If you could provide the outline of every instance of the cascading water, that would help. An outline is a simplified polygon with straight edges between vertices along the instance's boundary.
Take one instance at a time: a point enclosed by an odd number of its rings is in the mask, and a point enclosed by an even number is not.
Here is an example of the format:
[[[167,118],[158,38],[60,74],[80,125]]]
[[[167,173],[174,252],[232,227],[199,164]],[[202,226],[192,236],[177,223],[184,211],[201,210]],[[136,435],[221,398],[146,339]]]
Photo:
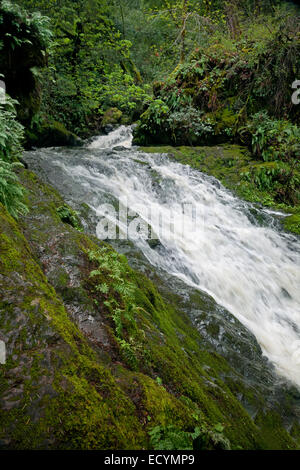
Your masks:
[[[237,318],[255,335],[264,353],[275,366],[278,373],[300,387],[300,253],[299,239],[277,229],[276,219],[270,211],[259,210],[235,197],[215,179],[178,163],[171,162],[166,155],[144,153],[135,148],[130,148],[132,139],[130,128],[122,127],[107,136],[98,137],[85,149],[45,149],[27,154],[26,159],[31,168],[44,175],[64,196],[72,205],[87,204],[94,215],[94,229],[105,213],[106,203],[111,205],[110,213],[105,214],[112,224],[116,220],[124,237],[127,227],[125,221],[117,220],[118,199],[139,215],[140,220],[150,224],[152,231],[161,241],[153,247],[143,236],[134,237],[130,231],[134,243],[153,265],[179,278],[187,284],[208,293]],[[268,223],[262,224],[256,221],[254,211]]]
[[[111,148],[115,145],[122,146],[126,148],[130,148],[132,144],[133,137],[131,127],[121,126],[107,135],[95,138],[89,146],[90,149],[102,149]]]

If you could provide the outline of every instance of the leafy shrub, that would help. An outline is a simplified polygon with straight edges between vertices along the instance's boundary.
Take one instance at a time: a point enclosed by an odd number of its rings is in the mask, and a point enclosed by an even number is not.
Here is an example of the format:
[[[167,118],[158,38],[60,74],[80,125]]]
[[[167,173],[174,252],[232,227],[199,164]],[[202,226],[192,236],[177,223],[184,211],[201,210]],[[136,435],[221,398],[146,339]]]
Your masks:
[[[277,160],[288,161],[292,158],[299,158],[300,150],[300,128],[285,120],[277,120],[271,119],[266,111],[255,114],[246,126],[240,129],[240,133],[243,140],[247,143],[251,138],[251,146],[254,155],[266,162]]]
[[[167,121],[169,125],[171,133],[173,134],[174,142],[179,144],[187,142],[191,145],[196,144],[201,140],[203,143],[209,139],[209,136],[213,134],[213,128],[209,119],[205,119],[202,112],[192,107],[188,107],[188,108],[173,112],[168,116]]]
[[[168,133],[167,117],[169,113],[169,108],[166,104],[162,99],[155,99],[150,102],[148,109],[142,114],[141,119],[138,126],[134,131],[134,142],[139,145],[146,145],[150,142],[164,143],[164,135]]]
[[[192,433],[180,430],[174,426],[170,425],[165,427],[159,426],[154,427],[149,433],[151,446],[156,450],[192,450]]]
[[[53,36],[50,26],[50,19],[39,12],[33,12],[29,15],[23,8],[18,5],[7,0],[1,0],[0,19],[2,23],[9,17],[14,19],[13,23],[14,27],[14,34],[7,34],[6,41],[9,41],[11,49],[15,49],[16,46],[20,46],[22,44],[32,44],[32,41],[37,41],[40,47],[45,50],[51,43]],[[28,37],[30,32],[30,38]]]
[[[180,106],[180,103],[173,99],[173,103],[168,100],[167,103],[161,99],[154,99],[151,103],[148,109],[141,117],[141,121],[137,130],[135,137],[141,145],[148,142],[143,142],[143,135],[147,135],[157,143],[170,142],[175,145],[180,145],[187,144],[192,145],[202,142],[207,142],[213,133],[213,127],[209,118],[205,118],[202,111],[195,108],[187,103],[185,106]]]
[[[161,99],[155,99],[150,103],[149,107],[144,115],[145,119],[145,123],[144,125],[150,129],[152,125],[156,126],[160,126],[165,118],[167,117],[170,110],[168,105],[167,107],[166,103]]]
[[[273,194],[274,197],[277,202],[292,205],[299,203],[300,197],[300,173],[296,169],[296,165],[300,168],[298,163],[295,160],[293,165],[285,162],[274,162],[263,165],[255,165],[249,171],[241,173],[242,178],[247,182],[251,182],[261,191],[267,191]]]
[[[98,90],[99,100],[103,107],[117,106],[120,109],[129,115],[138,107],[141,107],[145,101],[150,101],[150,97],[148,93],[150,86],[145,86],[143,87],[136,84],[134,78],[129,74],[124,72],[121,67],[116,65],[113,71],[106,75],[104,85]]]

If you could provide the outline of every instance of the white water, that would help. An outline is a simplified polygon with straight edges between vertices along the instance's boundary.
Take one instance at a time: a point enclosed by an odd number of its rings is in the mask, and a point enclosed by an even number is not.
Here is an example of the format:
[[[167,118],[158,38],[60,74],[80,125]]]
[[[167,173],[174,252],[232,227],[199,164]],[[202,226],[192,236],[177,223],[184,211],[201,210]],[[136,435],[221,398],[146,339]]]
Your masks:
[[[111,148],[115,146],[125,147],[126,148],[130,148],[132,144],[132,139],[133,141],[132,135],[131,128],[126,126],[121,126],[107,135],[96,137],[89,146],[90,149],[102,149]]]
[[[185,231],[176,230],[174,236],[170,238],[167,233],[159,235],[163,249],[151,249],[146,241],[141,239],[135,241],[151,263],[182,279],[186,283],[205,291],[243,323],[256,337],[266,355],[274,364],[278,373],[300,387],[300,257],[299,242],[296,237],[279,232],[272,224],[265,227],[261,226],[249,217],[251,206],[234,197],[214,179],[183,165],[172,162],[165,156],[141,153],[134,148],[117,152],[98,150],[116,145],[124,145],[124,140],[130,144],[131,140],[122,127],[106,138],[102,137],[95,140],[88,150],[83,150],[80,159],[62,159],[58,154],[55,163],[57,172],[59,168],[65,180],[71,180],[71,186],[82,192],[82,198],[99,214],[98,205],[104,202],[103,195],[108,194],[127,199],[129,208],[134,208],[143,219],[150,222],[155,232],[159,234],[169,221],[171,208],[175,228],[182,222],[182,203],[191,203],[197,214],[196,222],[189,211],[185,216]],[[150,220],[150,209],[154,215],[161,214],[161,223],[156,218]],[[272,220],[272,216],[262,211],[262,215]]]

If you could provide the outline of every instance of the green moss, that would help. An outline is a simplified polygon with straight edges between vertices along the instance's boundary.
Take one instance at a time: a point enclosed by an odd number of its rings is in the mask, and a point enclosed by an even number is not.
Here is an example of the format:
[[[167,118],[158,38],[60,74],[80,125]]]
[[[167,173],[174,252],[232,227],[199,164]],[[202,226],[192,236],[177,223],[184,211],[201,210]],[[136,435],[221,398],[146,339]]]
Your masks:
[[[104,127],[110,124],[113,125],[118,124],[122,118],[123,112],[116,108],[109,108],[104,114],[102,118],[102,126]]]
[[[205,117],[210,119],[214,126],[214,135],[217,139],[218,136],[227,136],[227,140],[233,133],[233,131],[237,123],[238,119],[238,115],[231,110],[229,106],[225,106],[217,111],[211,113],[207,113]]]
[[[256,416],[255,421],[260,427],[262,431],[264,438],[264,449],[267,450],[281,449],[283,444],[286,449],[292,449],[296,447],[290,445],[290,434],[284,429],[282,425],[282,421],[278,414],[271,411],[266,413],[260,413]]]
[[[147,420],[149,424],[149,429],[156,425],[166,426],[175,422],[179,428],[188,428],[191,426],[195,425],[195,417],[192,415],[190,407],[186,405],[170,395],[164,387],[156,383],[151,379],[144,375],[140,375],[139,379],[142,389],[142,399],[141,397],[142,406],[147,412]]]
[[[286,217],[284,221],[284,225],[286,229],[297,234],[300,234],[300,212],[293,215]]]

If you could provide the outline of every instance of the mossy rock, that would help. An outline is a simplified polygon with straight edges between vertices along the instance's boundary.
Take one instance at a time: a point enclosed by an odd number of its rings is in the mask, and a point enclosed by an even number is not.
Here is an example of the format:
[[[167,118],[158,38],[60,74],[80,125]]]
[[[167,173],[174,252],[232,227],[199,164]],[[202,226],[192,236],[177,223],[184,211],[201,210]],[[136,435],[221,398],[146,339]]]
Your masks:
[[[120,123],[123,115],[122,111],[121,111],[117,108],[109,108],[104,114],[102,118],[102,122],[101,124],[104,129],[105,126],[112,125],[116,125]]]
[[[66,129],[63,124],[56,121],[51,121],[43,120],[41,123],[35,124],[29,128],[26,129],[25,134],[26,141],[25,144],[26,148],[39,147],[73,146],[79,146],[83,145],[83,141],[78,137],[74,134]]]
[[[285,218],[284,223],[284,227],[288,230],[300,235],[300,210],[298,213],[291,215]]]
[[[229,141],[231,136],[238,121],[238,115],[227,106],[225,106],[217,111],[210,113],[206,114],[206,118],[210,119],[214,126],[214,135],[212,138],[215,143],[223,143]]]

